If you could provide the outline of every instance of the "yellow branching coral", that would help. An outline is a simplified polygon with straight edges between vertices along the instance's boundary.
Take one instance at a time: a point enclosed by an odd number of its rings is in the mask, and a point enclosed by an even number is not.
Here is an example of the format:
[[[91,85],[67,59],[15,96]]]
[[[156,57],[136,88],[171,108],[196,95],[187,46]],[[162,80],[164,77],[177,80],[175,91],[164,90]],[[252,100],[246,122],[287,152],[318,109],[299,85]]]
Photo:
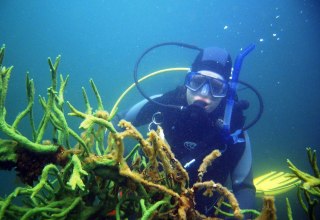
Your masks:
[[[15,141],[10,140],[6,140],[0,139],[0,161],[7,162],[16,162],[17,158],[17,155],[15,153],[17,144],[19,144]]]
[[[124,120],[122,120],[119,122],[119,126],[124,128],[126,129],[122,132],[120,132],[120,135],[122,139],[125,137],[131,137],[135,139],[139,142],[142,149],[146,155],[146,156],[151,157],[155,156],[154,155],[154,150],[150,145],[143,137],[139,131],[129,122]]]
[[[263,207],[260,216],[257,217],[256,220],[276,220],[276,209],[274,201],[274,197],[270,196],[268,196],[264,197]]]
[[[179,201],[178,215],[179,219],[184,220],[188,219],[187,216],[188,209],[189,211],[191,207],[189,198],[183,194],[180,198]]]
[[[198,182],[193,185],[193,190],[196,190],[205,188],[206,190],[204,193],[204,195],[208,196],[212,196],[213,192],[213,191],[217,191],[219,194],[228,199],[229,202],[234,213],[233,212],[234,217],[238,219],[242,219],[243,217],[241,210],[237,201],[235,197],[227,188],[223,186],[219,183],[215,183],[212,181],[207,181],[205,182]]]
[[[203,176],[207,171],[207,167],[211,165],[213,161],[214,160],[218,157],[222,156],[221,155],[220,151],[218,150],[213,150],[212,152],[203,159],[203,161],[198,170],[198,176],[199,182],[202,182],[202,178]]]
[[[119,133],[109,133],[110,137],[109,140],[113,139],[112,140],[112,144],[111,142],[107,143],[110,145],[108,146],[114,145],[113,150],[111,152],[114,156],[114,160],[118,162],[116,163],[120,163],[123,159],[124,147],[123,140],[122,142],[123,138]]]
[[[85,130],[90,128],[95,124],[94,120],[94,116],[92,115],[86,115],[84,120],[83,121],[80,125],[79,128],[83,129]]]
[[[316,151],[308,147],[309,148],[306,148],[308,156],[309,164],[310,164],[313,171],[313,175],[310,174],[302,171],[297,168],[288,158],[287,161],[288,165],[289,163],[289,169],[291,169],[294,175],[299,178],[302,182],[299,188],[298,189],[298,199],[302,208],[309,217],[311,219],[316,219],[316,210],[319,209],[318,203],[319,205],[320,191],[320,174],[318,166],[317,161]],[[304,199],[303,197],[302,195],[304,195]]]
[[[289,163],[289,167],[296,176],[303,181],[302,187],[306,190],[318,196],[320,196],[320,184],[319,171],[317,166],[316,159],[315,150],[312,154],[312,150],[309,148],[307,148],[309,159],[309,161],[314,171],[315,175],[316,176],[313,176],[300,170],[288,159],[287,160],[288,165]]]
[[[70,178],[70,179],[67,184],[70,185],[73,190],[78,186],[83,191],[85,186],[81,178],[81,175],[88,175],[88,174],[84,169],[83,171],[81,163],[77,155],[73,155],[71,160],[72,166],[73,164],[73,169],[72,174]]]
[[[136,173],[133,173],[126,164],[122,164],[121,166],[120,173],[122,175],[130,178],[135,181],[143,184],[147,186],[156,188],[157,189],[174,197],[178,198],[180,197],[179,194],[170,189],[165,186],[157,184],[156,184],[152,182],[147,181],[141,177],[142,176]]]
[[[174,179],[175,182],[180,184],[180,187],[182,191],[185,189],[186,184],[189,180],[189,177],[187,172],[183,167],[179,161],[175,158],[175,156],[171,150],[170,147],[165,140],[161,137],[161,133],[162,131],[160,127],[159,127],[157,131],[158,132],[153,131],[149,132],[149,141],[154,144],[153,145],[156,151],[156,154],[159,158],[162,164],[164,170],[168,177]]]
[[[85,119],[84,120],[80,125],[79,128],[87,129],[93,125],[93,124],[97,124],[105,127],[111,132],[115,133],[116,131],[112,123],[108,121],[98,117],[90,114],[86,114],[78,110],[69,102],[67,102],[72,112],[68,115],[75,116]]]

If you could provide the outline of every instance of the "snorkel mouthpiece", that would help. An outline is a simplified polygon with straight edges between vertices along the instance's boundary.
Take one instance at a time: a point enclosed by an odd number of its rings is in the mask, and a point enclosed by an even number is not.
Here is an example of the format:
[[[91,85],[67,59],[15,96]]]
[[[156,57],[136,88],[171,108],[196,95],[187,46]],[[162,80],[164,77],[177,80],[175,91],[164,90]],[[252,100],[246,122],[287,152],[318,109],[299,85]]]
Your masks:
[[[205,108],[208,104],[204,101],[200,100],[196,100],[193,104],[190,104],[198,107]]]
[[[207,112],[206,112],[205,108],[207,105],[206,101],[198,100],[196,101],[187,107],[187,114],[190,119],[196,124],[202,125],[206,123],[208,116]]]

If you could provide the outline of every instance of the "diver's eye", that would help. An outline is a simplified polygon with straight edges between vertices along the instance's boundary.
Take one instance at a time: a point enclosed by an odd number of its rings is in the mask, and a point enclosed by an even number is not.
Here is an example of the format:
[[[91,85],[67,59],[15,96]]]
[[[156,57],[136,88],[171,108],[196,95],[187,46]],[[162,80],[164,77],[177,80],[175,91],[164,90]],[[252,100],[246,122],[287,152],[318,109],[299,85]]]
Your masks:
[[[224,89],[225,85],[226,84],[219,80],[211,80],[211,85],[214,90],[218,91],[222,91]]]
[[[198,88],[202,86],[205,82],[206,81],[205,77],[197,75],[193,77],[192,78],[190,82],[190,86],[194,88]]]
[[[228,84],[223,80],[215,79],[211,79],[210,82],[211,89],[212,91],[212,95],[215,97],[224,97],[226,95],[228,88]]]

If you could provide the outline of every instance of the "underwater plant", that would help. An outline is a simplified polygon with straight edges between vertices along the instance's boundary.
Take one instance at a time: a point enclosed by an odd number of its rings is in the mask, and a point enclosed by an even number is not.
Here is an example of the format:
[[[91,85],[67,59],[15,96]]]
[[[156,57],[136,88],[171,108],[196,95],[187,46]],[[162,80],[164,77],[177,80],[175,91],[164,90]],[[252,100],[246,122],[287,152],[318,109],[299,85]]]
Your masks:
[[[302,181],[298,188],[297,192],[297,196],[301,206],[307,216],[311,220],[315,220],[319,218],[320,212],[320,206],[319,202],[320,196],[320,174],[319,169],[317,164],[317,160],[316,151],[308,147],[306,149],[308,157],[309,162],[313,172],[313,175],[299,170],[288,158],[287,162],[289,167],[292,171],[294,176],[298,177]],[[288,210],[289,215],[289,219],[292,219],[292,217],[290,218],[291,213],[289,200],[287,198],[287,204],[289,211]]]
[[[8,139],[0,139],[0,170],[15,170],[17,175],[25,185],[17,188],[5,198],[0,198],[0,219],[125,219],[131,217],[139,219],[218,219],[200,214],[195,208],[195,193],[201,189],[205,189],[204,195],[211,196],[215,190],[220,194],[222,198],[227,200],[232,212],[226,213],[216,206],[216,211],[226,216],[232,216],[238,219],[242,219],[244,213],[251,212],[257,215],[257,219],[275,219],[274,200],[269,197],[264,200],[265,206],[261,213],[254,210],[241,210],[233,194],[225,187],[218,183],[211,181],[202,182],[202,177],[214,159],[221,154],[216,149],[205,158],[199,169],[199,181],[190,187],[188,174],[181,164],[175,157],[170,147],[161,137],[161,127],[156,131],[149,132],[146,138],[129,122],[123,120],[118,123],[123,131],[117,131],[112,123],[116,110],[109,113],[105,110],[102,100],[94,81],[90,80],[91,87],[95,95],[98,108],[93,112],[86,90],[81,88],[86,109],[83,113],[69,102],[64,100],[64,93],[69,77],[57,79],[60,56],[53,62],[48,58],[51,75],[51,85],[48,89],[47,97],[40,97],[39,100],[43,110],[43,115],[37,127],[33,115],[35,90],[33,80],[26,76],[27,107],[17,115],[13,123],[9,124],[6,120],[6,113],[5,103],[11,74],[13,67],[8,68],[2,65],[5,52],[4,45],[0,51],[0,130]],[[19,130],[19,124],[23,118],[29,118],[32,134],[30,138],[26,137],[23,131]],[[81,134],[71,128],[68,124],[72,118],[67,116],[75,116],[82,120],[79,127]],[[124,138],[134,139],[137,143],[126,156],[125,152]],[[52,141],[44,139],[44,133],[52,131]],[[70,113],[65,114],[65,105],[70,109]]]

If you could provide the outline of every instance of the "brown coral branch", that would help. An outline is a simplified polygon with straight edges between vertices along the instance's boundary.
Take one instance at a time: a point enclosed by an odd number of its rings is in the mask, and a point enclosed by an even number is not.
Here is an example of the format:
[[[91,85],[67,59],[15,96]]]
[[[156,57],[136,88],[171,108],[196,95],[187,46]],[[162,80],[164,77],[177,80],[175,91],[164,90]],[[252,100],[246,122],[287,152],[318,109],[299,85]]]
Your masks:
[[[113,139],[113,142],[116,147],[115,148],[114,147],[112,152],[114,156],[114,160],[118,162],[116,163],[120,163],[123,159],[124,150],[123,137],[118,133],[110,133],[110,138]],[[113,143],[109,143],[109,145],[111,144]]]
[[[219,183],[215,183],[212,181],[206,181],[204,182],[198,182],[194,184],[192,188],[194,191],[205,188],[206,190],[204,193],[205,196],[209,196],[210,197],[213,195],[213,191],[217,191],[219,194],[228,199],[229,202],[234,213],[234,217],[238,219],[243,219],[243,214],[242,216],[241,210],[237,201],[235,197],[227,188],[223,186]]]
[[[207,171],[207,167],[211,166],[212,163],[216,158],[221,156],[221,152],[218,150],[213,150],[212,152],[203,159],[203,161],[198,170],[198,181],[201,182],[202,182],[202,178],[203,176]]]
[[[153,143],[155,150],[156,148],[157,155],[161,161],[164,169],[167,176],[172,177],[175,182],[179,183],[180,187],[182,191],[185,189],[186,184],[189,180],[189,177],[187,172],[183,167],[179,161],[175,158],[175,156],[171,150],[170,147],[163,138],[162,139],[160,134],[163,130],[159,127],[157,132],[153,131],[152,130],[149,134],[149,141]]]
[[[128,177],[133,180],[147,186],[156,188],[157,189],[161,191],[174,197],[179,199],[180,198],[179,194],[168,188],[162,185],[156,184],[146,180],[142,178],[140,174],[136,173],[133,173],[129,168],[127,164],[123,161],[122,162],[120,166],[120,175]]]
[[[257,217],[256,220],[276,220],[276,210],[274,198],[273,196],[266,196],[265,198],[264,196],[263,207],[260,216]]]
[[[137,140],[140,144],[142,149],[146,156],[150,158],[154,156],[154,150],[150,145],[143,137],[139,131],[129,122],[124,120],[122,120],[119,122],[119,126],[126,129],[124,131],[120,133],[120,135],[122,138],[127,137],[131,137]]]

